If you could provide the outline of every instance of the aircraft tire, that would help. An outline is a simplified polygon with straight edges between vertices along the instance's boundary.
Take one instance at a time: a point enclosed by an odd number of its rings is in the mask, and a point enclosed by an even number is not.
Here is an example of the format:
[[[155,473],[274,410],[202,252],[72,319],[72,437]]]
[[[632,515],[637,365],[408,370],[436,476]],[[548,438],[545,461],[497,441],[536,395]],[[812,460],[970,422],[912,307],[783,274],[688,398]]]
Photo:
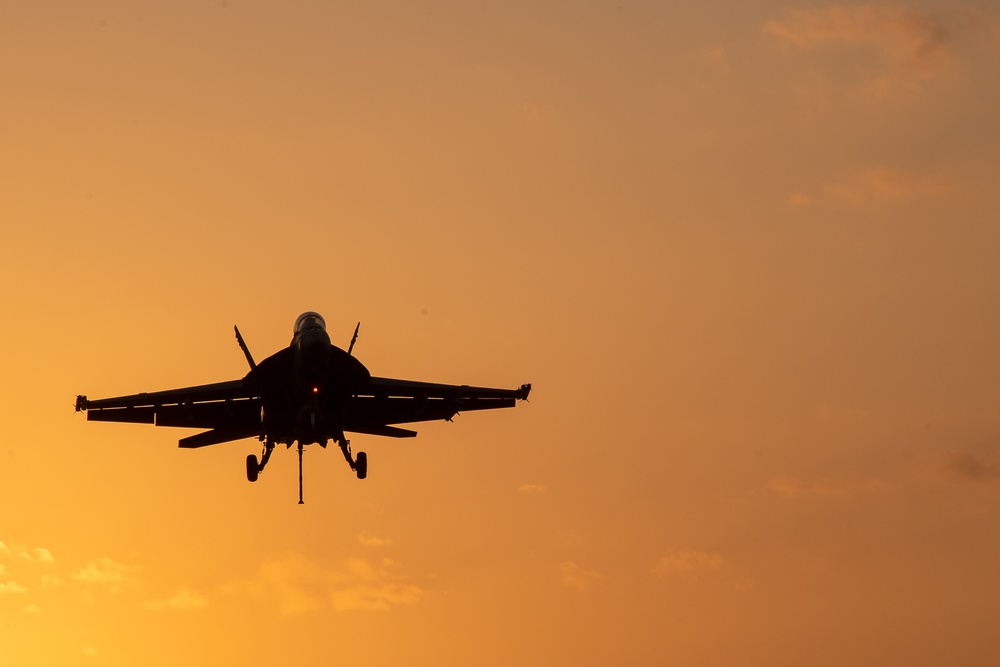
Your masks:
[[[367,475],[367,454],[364,452],[358,452],[356,459],[356,470],[358,479],[365,479]]]
[[[250,483],[257,481],[259,473],[258,463],[255,455],[251,454],[247,456],[246,465],[247,478]]]

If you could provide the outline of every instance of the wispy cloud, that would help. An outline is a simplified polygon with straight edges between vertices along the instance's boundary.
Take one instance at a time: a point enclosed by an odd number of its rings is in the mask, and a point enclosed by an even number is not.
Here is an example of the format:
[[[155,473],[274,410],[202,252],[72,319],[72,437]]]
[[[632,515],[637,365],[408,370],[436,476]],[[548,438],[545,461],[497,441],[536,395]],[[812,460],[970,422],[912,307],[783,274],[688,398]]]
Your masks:
[[[61,585],[64,582],[59,577],[51,574],[43,574],[41,578],[41,582],[43,587],[48,587]]]
[[[118,563],[107,557],[102,557],[89,563],[83,567],[75,574],[71,575],[73,580],[82,584],[107,586],[116,592],[124,585],[130,583],[134,580],[134,576],[138,571],[138,567]]]
[[[527,483],[520,486],[518,489],[520,493],[528,495],[541,495],[547,493],[548,490],[546,486],[538,483]]]
[[[59,598],[52,596],[57,589],[72,597],[81,596],[86,601],[94,601],[101,592],[116,594],[126,592],[135,604],[151,611],[195,611],[205,608],[209,602],[207,597],[193,588],[186,587],[167,597],[143,601],[134,597],[141,588],[139,578],[141,569],[138,565],[119,562],[107,557],[93,559],[81,567],[53,572],[54,557],[48,549],[1,542],[0,557],[8,562],[0,564],[0,596],[24,595],[22,611],[29,614],[42,613],[37,598],[51,601]]]
[[[558,568],[560,578],[564,586],[568,588],[574,588],[581,591],[586,590],[594,582],[604,578],[604,576],[593,570],[586,569],[571,561],[561,562]]]
[[[329,576],[315,563],[298,554],[289,554],[283,557],[267,560],[261,564],[256,579],[250,583],[249,587],[263,597],[271,597],[276,599],[281,614],[288,615],[314,611],[323,605],[325,588],[329,583]]]
[[[975,454],[966,452],[953,455],[948,466],[953,473],[961,479],[978,482],[989,483],[1000,481],[1000,457],[997,453],[989,454]]]
[[[663,556],[652,568],[653,572],[661,576],[666,576],[674,574],[698,575],[720,569],[726,562],[719,553],[694,550],[684,550],[682,551],[674,551]]]
[[[554,110],[552,106],[531,101],[525,101],[514,105],[511,109],[512,115],[518,124],[526,128],[534,129],[539,127],[548,122],[554,114]]]
[[[931,476],[947,483],[990,485],[1000,483],[1000,450],[981,450],[977,451],[964,450],[949,452],[930,461],[928,466]]]
[[[779,475],[771,478],[768,484],[769,490],[787,498],[814,497],[849,498],[861,492],[884,492],[891,489],[890,485],[884,480],[877,478],[869,478],[862,481],[834,478],[808,480],[793,476]]]
[[[864,84],[872,93],[889,94],[898,86],[933,77],[952,67],[954,56],[948,40],[948,33],[940,19],[917,9],[899,6],[861,5],[835,5],[822,9],[789,10],[783,18],[766,21],[762,29],[764,34],[800,49],[829,47],[870,48],[877,56],[877,61]]]
[[[410,582],[398,563],[390,559],[372,560],[360,558],[349,559],[340,567],[335,568],[322,565],[300,554],[288,554],[279,558],[269,559],[262,564],[254,581],[238,587],[262,597],[275,598],[280,614],[290,615],[330,608],[340,611],[355,610],[385,611],[394,606],[417,604],[425,593],[420,587]]]
[[[814,200],[810,195],[799,192],[789,194],[788,202],[789,206],[796,207],[806,207],[812,205]]]
[[[421,598],[424,592],[418,587],[399,578],[399,564],[389,559],[383,559],[378,565],[362,559],[351,559],[347,564],[347,576],[332,589],[330,595],[334,608],[338,610],[364,609],[369,610],[388,610],[391,606],[416,604]]]
[[[898,6],[858,5],[841,5],[818,9],[790,10],[785,18],[765,21],[763,32],[799,47],[821,46],[830,44],[869,45],[876,48],[894,68],[910,70],[925,75],[934,74],[951,61],[952,56],[947,39],[947,32],[939,19],[916,9]]]
[[[0,542],[0,556],[12,556],[22,561],[50,564],[55,562],[53,555],[48,549],[39,547],[30,547],[20,544],[16,544],[8,545],[4,542]]]
[[[49,550],[42,548],[35,548],[34,551],[36,560],[43,563],[54,563],[54,558]]]
[[[138,567],[119,563],[107,557],[98,558],[75,570],[56,569],[56,559],[48,548],[32,547],[21,544],[0,542],[0,591],[0,595],[25,595],[22,611],[31,615],[42,612],[37,598],[51,601],[53,592],[57,588],[65,589],[72,596],[82,595],[84,600],[93,600],[96,591],[102,590],[117,594],[126,586],[133,587],[137,582]]]
[[[38,547],[34,548],[19,544],[10,544],[0,541],[0,554],[7,562],[0,562],[0,576],[9,580],[0,583],[0,595],[20,595],[28,592],[29,588],[11,578],[17,576],[22,582],[25,578],[32,579],[38,576],[38,568],[48,566],[54,562],[54,558],[48,549]],[[36,589],[32,583],[32,590]]]
[[[14,581],[9,581],[5,583],[0,582],[0,596],[11,594],[21,594],[26,593],[28,589]]]
[[[205,596],[194,590],[189,588],[184,588],[174,595],[164,599],[157,599],[146,601],[143,605],[147,610],[154,611],[166,610],[179,611],[197,611],[202,609],[208,604],[208,600]]]
[[[771,491],[788,498],[808,496],[851,497],[855,491],[853,483],[841,480],[804,480],[794,476],[780,475],[772,478],[768,486]]]
[[[793,207],[799,208],[831,202],[843,202],[857,207],[882,202],[888,203],[912,201],[948,197],[956,191],[951,181],[945,178],[909,170],[881,166],[850,171],[821,187],[818,193],[812,194],[797,192],[789,195],[788,204]]]
[[[367,531],[364,531],[358,535],[358,541],[363,545],[367,547],[381,547],[390,546],[393,542],[391,538],[377,536]]]
[[[872,200],[897,200],[947,196],[954,189],[946,180],[911,171],[881,167],[850,172],[843,181],[824,186],[824,194],[831,197],[843,199],[859,205]]]
[[[721,46],[716,45],[705,48],[702,53],[705,61],[722,73],[728,75],[732,72],[732,67],[731,60],[725,48]]]

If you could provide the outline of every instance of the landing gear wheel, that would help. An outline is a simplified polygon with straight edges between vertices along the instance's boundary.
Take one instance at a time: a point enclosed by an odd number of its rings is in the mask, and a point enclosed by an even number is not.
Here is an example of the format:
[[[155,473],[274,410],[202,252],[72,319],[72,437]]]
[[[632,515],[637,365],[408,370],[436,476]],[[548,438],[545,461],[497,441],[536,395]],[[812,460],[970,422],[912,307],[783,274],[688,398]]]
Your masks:
[[[360,479],[365,479],[367,475],[367,454],[364,452],[358,452],[356,459],[356,465],[355,463],[357,478]]]
[[[253,482],[257,481],[259,473],[258,461],[255,455],[251,454],[247,456],[246,463],[247,478],[249,482]]]

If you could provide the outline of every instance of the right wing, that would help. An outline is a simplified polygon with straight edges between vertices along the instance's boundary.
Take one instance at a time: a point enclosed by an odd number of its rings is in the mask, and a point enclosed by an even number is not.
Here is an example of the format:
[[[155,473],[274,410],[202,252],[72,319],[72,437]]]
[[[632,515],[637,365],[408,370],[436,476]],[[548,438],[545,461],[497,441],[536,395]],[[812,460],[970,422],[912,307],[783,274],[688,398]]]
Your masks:
[[[457,412],[514,407],[517,400],[525,400],[531,389],[530,383],[513,390],[442,384],[376,377],[372,377],[370,382],[352,397],[347,414],[344,430],[353,432],[394,437],[411,437],[417,434],[413,431],[394,427],[389,425],[424,421],[450,420]]]

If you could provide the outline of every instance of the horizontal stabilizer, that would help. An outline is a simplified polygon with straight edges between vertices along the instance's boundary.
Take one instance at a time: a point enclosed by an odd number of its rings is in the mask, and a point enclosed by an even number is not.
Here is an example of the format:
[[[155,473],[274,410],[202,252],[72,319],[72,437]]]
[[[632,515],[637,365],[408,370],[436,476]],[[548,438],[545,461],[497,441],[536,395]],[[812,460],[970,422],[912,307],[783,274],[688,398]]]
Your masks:
[[[418,434],[416,431],[389,426],[372,426],[347,429],[351,432],[380,436],[399,438],[414,437]]]
[[[178,444],[180,448],[198,448],[251,437],[257,437],[256,429],[252,430],[246,429],[213,429],[198,434],[181,439]]]

